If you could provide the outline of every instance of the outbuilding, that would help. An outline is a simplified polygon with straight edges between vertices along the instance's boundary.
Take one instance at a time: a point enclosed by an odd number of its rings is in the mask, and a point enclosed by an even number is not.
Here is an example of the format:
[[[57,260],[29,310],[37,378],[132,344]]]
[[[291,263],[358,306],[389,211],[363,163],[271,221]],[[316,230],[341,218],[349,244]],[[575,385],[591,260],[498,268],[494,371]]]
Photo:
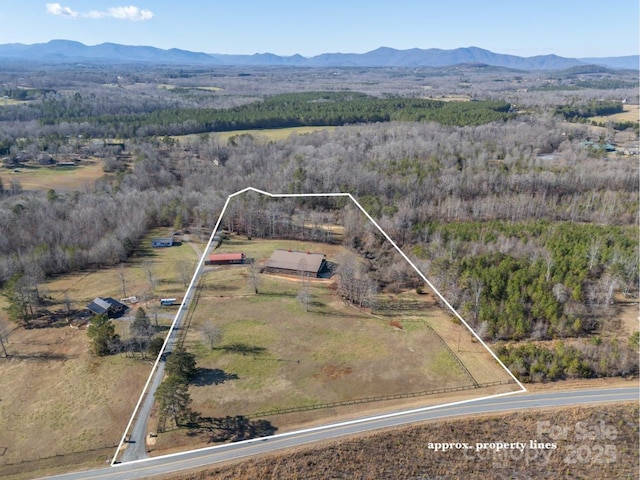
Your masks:
[[[96,297],[92,302],[87,305],[87,308],[93,313],[97,315],[106,314],[110,318],[114,318],[120,316],[127,309],[126,305],[110,297]]]
[[[205,264],[210,265],[218,265],[237,264],[241,264],[245,263],[246,258],[244,253],[218,253],[216,254],[211,254],[206,261]]]
[[[299,251],[285,250],[275,250],[265,266],[265,272],[272,273],[310,277],[318,277],[325,266],[326,262],[326,254]]]
[[[151,240],[151,244],[153,248],[165,247],[169,247],[173,246],[173,240],[172,236],[167,238],[154,238]]]

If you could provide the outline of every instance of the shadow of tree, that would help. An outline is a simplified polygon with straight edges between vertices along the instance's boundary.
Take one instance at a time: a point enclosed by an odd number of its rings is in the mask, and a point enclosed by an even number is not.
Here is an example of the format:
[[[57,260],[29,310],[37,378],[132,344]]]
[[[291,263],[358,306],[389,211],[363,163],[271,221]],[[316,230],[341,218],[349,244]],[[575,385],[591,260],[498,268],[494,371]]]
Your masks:
[[[205,435],[210,443],[228,441],[234,442],[248,439],[273,435],[277,431],[277,427],[273,426],[268,420],[252,420],[239,414],[238,416],[214,417],[199,417],[188,425],[190,431],[189,436]]]
[[[198,368],[194,379],[191,383],[196,386],[201,386],[216,385],[224,383],[225,381],[239,379],[238,375],[234,373],[228,373],[220,369]]]
[[[215,284],[211,284],[209,285],[205,285],[202,290],[211,291],[235,291],[240,290],[240,287],[233,285]]]
[[[253,345],[249,345],[245,343],[239,342],[221,346],[214,348],[216,350],[222,350],[228,353],[237,353],[243,355],[251,355],[255,356],[263,354],[266,352],[266,348],[258,346]]]
[[[395,301],[385,301],[383,300],[379,302],[377,310],[379,314],[390,314],[388,315],[398,314],[403,312],[416,311],[423,311],[430,306],[422,302],[409,300]]]
[[[43,353],[21,354],[15,354],[9,353],[8,357],[1,356],[0,359],[22,360],[31,361],[65,361],[71,359],[78,358],[80,355],[72,355],[56,354],[44,352]]]

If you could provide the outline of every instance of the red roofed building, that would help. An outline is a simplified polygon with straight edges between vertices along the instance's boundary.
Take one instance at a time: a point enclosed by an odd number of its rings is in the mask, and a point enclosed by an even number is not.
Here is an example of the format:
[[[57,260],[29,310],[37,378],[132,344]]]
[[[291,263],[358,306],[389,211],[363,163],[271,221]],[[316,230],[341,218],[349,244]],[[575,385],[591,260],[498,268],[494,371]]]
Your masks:
[[[236,264],[240,264],[244,263],[245,259],[245,253],[219,253],[210,255],[205,264],[210,265],[219,265]]]

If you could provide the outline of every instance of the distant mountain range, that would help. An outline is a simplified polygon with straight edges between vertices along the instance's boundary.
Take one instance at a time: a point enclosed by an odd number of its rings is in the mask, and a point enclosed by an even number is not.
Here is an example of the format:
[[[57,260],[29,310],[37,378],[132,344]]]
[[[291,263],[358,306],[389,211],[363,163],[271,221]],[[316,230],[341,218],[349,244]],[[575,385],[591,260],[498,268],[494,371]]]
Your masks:
[[[165,50],[147,46],[130,46],[111,43],[89,46],[74,41],[62,40],[53,40],[47,43],[27,45],[23,44],[0,44],[0,61],[13,60],[44,63],[121,63],[190,64],[228,66],[289,66],[312,67],[443,67],[461,64],[481,64],[523,70],[559,70],[584,65],[597,65],[619,69],[639,69],[639,55],[599,58],[566,58],[551,54],[529,57],[501,54],[476,47],[461,48],[446,50],[432,48],[400,50],[384,47],[363,54],[343,53],[327,53],[311,57],[304,57],[300,55],[280,56],[269,53],[246,55],[212,54],[176,49]]]

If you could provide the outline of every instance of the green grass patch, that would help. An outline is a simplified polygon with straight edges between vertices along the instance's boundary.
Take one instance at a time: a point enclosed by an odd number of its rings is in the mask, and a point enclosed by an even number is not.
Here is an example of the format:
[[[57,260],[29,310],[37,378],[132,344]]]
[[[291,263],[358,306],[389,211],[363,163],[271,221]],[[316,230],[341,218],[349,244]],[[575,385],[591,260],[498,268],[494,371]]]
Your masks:
[[[442,349],[438,353],[432,365],[430,366],[433,373],[441,375],[445,375],[449,373],[456,372],[462,373],[463,370],[458,362],[453,356],[449,350]]]

